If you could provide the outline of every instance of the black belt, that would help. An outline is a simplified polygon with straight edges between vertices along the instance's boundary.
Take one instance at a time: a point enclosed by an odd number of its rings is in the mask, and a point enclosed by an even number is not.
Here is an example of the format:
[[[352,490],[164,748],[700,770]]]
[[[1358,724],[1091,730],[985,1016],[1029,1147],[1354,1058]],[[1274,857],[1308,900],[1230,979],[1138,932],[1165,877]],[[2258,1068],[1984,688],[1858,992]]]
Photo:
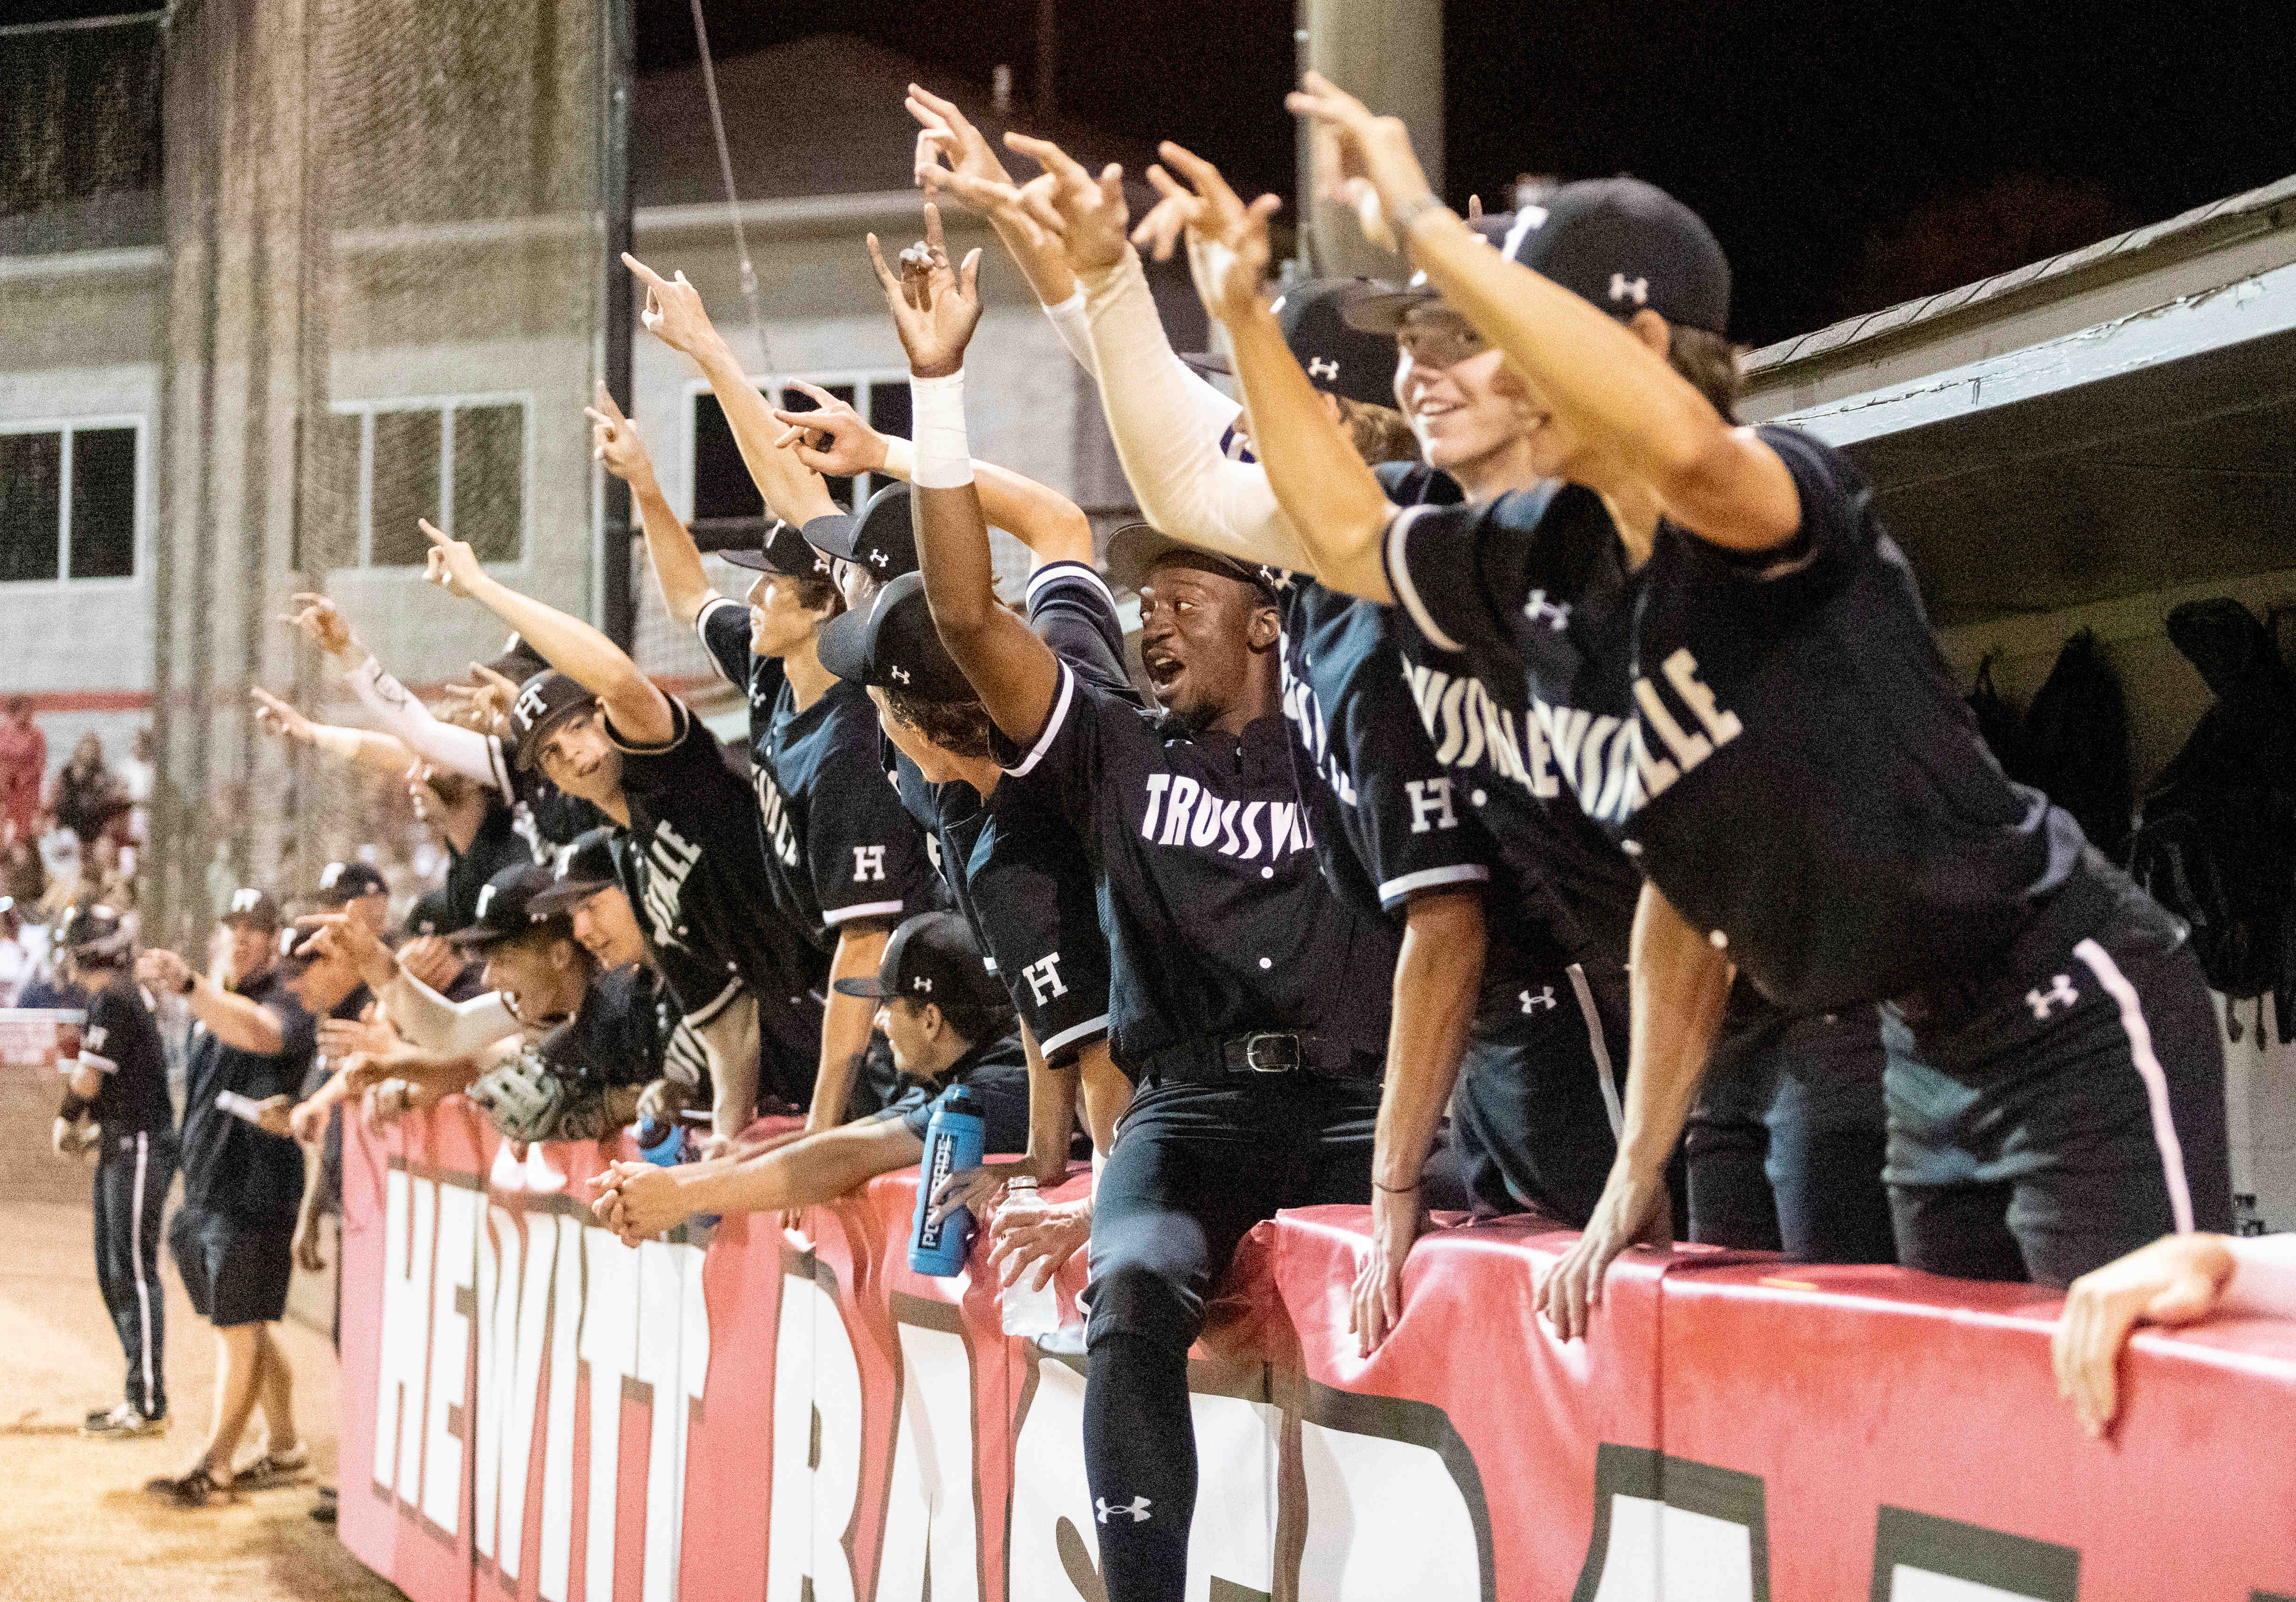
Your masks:
[[[1142,1067],[1142,1077],[1173,1081],[1211,1083],[1238,1079],[1257,1080],[1300,1075],[1318,1078],[1380,1080],[1383,1072],[1383,1061],[1374,1054],[1359,1054],[1324,1040],[1307,1031],[1266,1031],[1242,1033],[1217,1040],[1195,1040],[1177,1043],[1151,1054]]]

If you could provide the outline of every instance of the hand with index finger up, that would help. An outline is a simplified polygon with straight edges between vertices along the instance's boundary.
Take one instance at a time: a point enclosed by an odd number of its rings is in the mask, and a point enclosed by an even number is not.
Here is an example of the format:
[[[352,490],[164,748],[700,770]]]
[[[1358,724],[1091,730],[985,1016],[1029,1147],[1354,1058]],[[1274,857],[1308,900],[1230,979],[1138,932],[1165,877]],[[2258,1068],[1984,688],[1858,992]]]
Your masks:
[[[698,360],[719,340],[699,292],[678,269],[667,280],[627,251],[621,259],[645,289],[645,300],[640,319],[647,330],[671,348]]]
[[[583,410],[591,423],[592,458],[603,464],[610,473],[637,489],[652,484],[655,474],[650,456],[635,423],[625,416],[602,378],[596,382],[593,404]]]
[[[1029,214],[1062,239],[1068,257],[1078,271],[1102,271],[1119,264],[1126,249],[1129,210],[1122,189],[1122,168],[1111,162],[1095,177],[1056,144],[1014,132],[1004,136],[1007,147],[1038,162],[1046,171],[1020,192]]]
[[[425,519],[418,519],[418,527],[432,543],[426,560],[425,579],[460,597],[468,598],[474,595],[486,578],[471,544],[453,539]]]
[[[915,377],[947,376],[961,370],[965,351],[980,316],[978,283],[980,250],[969,252],[953,283],[937,286],[930,275],[921,281],[922,305],[911,304],[902,281],[887,264],[875,234],[866,235],[867,248]],[[930,199],[926,203],[928,238],[939,237],[938,207]]]

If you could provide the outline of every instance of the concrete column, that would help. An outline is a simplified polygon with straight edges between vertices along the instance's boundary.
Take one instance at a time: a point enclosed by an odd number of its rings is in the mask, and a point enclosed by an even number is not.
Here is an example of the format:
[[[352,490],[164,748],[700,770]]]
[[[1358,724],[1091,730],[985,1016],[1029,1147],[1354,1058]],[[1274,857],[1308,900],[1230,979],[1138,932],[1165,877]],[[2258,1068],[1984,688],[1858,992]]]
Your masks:
[[[1441,0],[1299,0],[1297,41],[1300,66],[1322,73],[1381,113],[1399,116],[1409,125],[1416,151],[1438,194],[1444,193],[1444,66]],[[1311,200],[1310,152],[1303,127],[1299,156],[1300,209],[1305,220],[1310,270],[1317,276],[1352,275],[1396,276],[1402,271],[1398,259],[1366,243],[1351,213],[1338,206]]]

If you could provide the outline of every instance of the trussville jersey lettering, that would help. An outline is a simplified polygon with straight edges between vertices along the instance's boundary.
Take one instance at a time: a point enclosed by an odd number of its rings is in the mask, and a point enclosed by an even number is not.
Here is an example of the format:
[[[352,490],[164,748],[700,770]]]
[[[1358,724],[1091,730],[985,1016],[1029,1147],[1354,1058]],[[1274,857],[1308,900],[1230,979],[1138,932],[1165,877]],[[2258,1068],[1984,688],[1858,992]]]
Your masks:
[[[1391,525],[1386,555],[1398,596],[1431,643],[1476,656],[1519,656],[1531,711],[1563,785],[1691,922],[1711,932],[1767,995],[1795,1012],[1837,1012],[1980,970],[2079,868],[2082,840],[2070,817],[1999,772],[1931,637],[1907,563],[1872,516],[1867,488],[1837,451],[1789,428],[1758,430],[1793,477],[1801,501],[1801,530],[1781,549],[1739,556],[1663,522],[1644,567],[1629,574],[1608,513],[1587,490],[1554,486],[1508,495],[1483,508],[1406,508]]]

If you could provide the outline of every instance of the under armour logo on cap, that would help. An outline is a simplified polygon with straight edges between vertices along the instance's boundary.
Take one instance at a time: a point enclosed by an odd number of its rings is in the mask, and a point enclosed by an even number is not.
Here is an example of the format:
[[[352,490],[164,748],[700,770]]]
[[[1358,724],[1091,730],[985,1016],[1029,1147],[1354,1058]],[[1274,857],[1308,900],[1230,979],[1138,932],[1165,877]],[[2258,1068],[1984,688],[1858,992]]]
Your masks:
[[[906,685],[911,682],[911,675],[905,668],[896,665],[890,669],[890,677],[899,683]]]
[[[920,991],[930,993],[933,988],[933,982],[930,976],[917,975],[912,979],[912,988]]]
[[[824,575],[830,575],[832,570],[830,562],[826,557],[816,555],[814,559],[814,567],[816,573]]]
[[[1311,358],[1307,365],[1307,370],[1311,378],[1320,378],[1336,382],[1340,375],[1340,364],[1334,359]]]
[[[261,891],[251,887],[234,891],[231,903],[231,911],[235,914],[254,910],[260,904]]]
[[[1095,1499],[1096,1521],[1103,1525],[1107,1524],[1111,1514],[1129,1516],[1136,1524],[1146,1521],[1149,1516],[1148,1509],[1153,1505],[1150,1499],[1136,1496],[1128,1504],[1112,1505],[1104,1498]]]
[[[2079,1000],[2079,992],[2071,986],[2068,974],[2059,974],[2054,976],[2052,986],[2046,992],[2038,988],[2028,993],[2026,999],[2037,1020],[2046,1021],[2056,1005],[2071,1006]]]
[[[1648,300],[1648,282],[1646,277],[1637,277],[1629,281],[1622,273],[1613,273],[1611,279],[1610,297],[1614,302],[1630,299],[1638,306],[1646,305]]]
[[[888,564],[890,558],[883,550],[873,550],[869,555],[868,560],[873,566],[882,568]]]
[[[333,890],[345,871],[347,865],[340,860],[326,865],[319,877],[319,888],[324,891]]]

